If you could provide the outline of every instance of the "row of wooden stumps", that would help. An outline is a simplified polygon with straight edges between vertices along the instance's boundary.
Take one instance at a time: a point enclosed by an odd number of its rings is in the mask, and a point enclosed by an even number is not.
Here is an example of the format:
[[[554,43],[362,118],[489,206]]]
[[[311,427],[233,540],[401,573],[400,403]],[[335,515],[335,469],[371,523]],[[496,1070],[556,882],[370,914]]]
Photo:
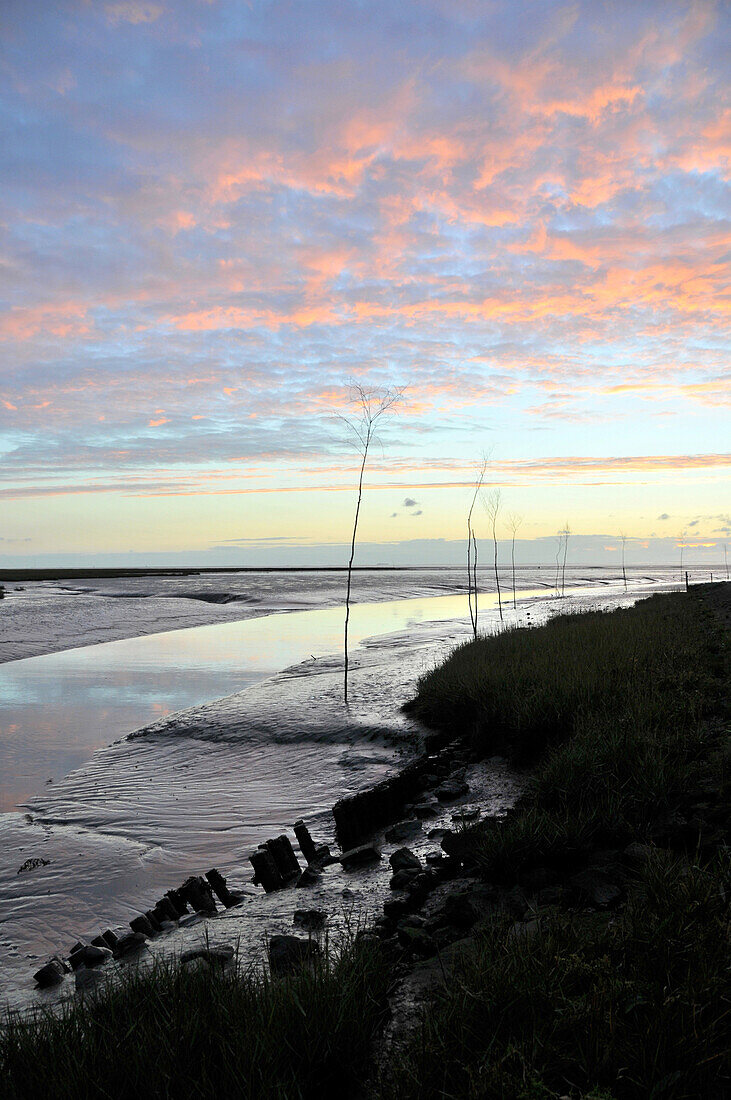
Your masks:
[[[301,867],[289,838],[284,834],[268,840],[251,853],[249,858],[254,870],[254,883],[262,885],[267,893],[278,890],[296,880],[298,885],[308,885],[319,876],[322,867],[329,863],[338,861],[331,854],[328,845],[317,845],[312,838],[306,824],[300,819],[293,826],[298,845],[307,865],[304,871]]]
[[[173,929],[181,918],[190,915],[189,908],[203,915],[214,915],[217,911],[214,895],[225,908],[230,908],[240,902],[242,895],[228,889],[225,878],[215,867],[202,876],[191,876],[177,889],[169,890],[153,907],[129,921],[131,931],[119,936],[109,928],[86,944],[80,941],[73,945],[67,961],[55,956],[33,975],[38,987],[45,988],[59,984],[67,973],[85,967],[89,968],[101,965],[112,957],[121,958],[140,949],[149,938]]]

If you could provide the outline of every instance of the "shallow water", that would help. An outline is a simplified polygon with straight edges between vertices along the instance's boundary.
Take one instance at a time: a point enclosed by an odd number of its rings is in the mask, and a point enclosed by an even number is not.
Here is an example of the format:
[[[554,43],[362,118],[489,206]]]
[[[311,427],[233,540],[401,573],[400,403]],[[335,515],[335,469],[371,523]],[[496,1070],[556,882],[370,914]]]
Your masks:
[[[332,840],[331,806],[338,797],[378,780],[394,766],[399,744],[412,729],[399,710],[420,674],[469,633],[463,594],[357,605],[353,610],[351,706],[343,708],[341,658],[342,608],[293,613],[130,639],[7,664],[0,668],[5,755],[21,761],[24,774],[5,785],[9,801],[35,789],[28,817],[17,811],[0,815],[0,966],[4,994],[15,1004],[34,1000],[31,977],[37,957],[69,946],[74,939],[124,922],[190,873],[201,873],[215,863],[239,886],[248,880],[247,850],[306,815],[319,839]],[[560,606],[541,593],[524,593],[517,612],[505,612],[509,622],[539,622],[555,608],[629,602],[663,582],[662,578],[626,594],[616,585],[578,590]],[[251,939],[268,921],[283,931],[291,920],[292,900],[251,897],[246,904],[248,924],[236,934]],[[481,600],[485,629],[498,625],[495,601],[486,595]],[[17,869],[29,856],[49,859],[48,865],[18,876]],[[148,727],[133,740],[122,740],[91,755],[94,749],[141,726]],[[371,904],[367,875],[361,886],[363,904]],[[63,770],[86,755],[86,761],[63,777]],[[55,783],[45,784],[51,767],[58,769]],[[500,800],[513,788],[499,784]]]

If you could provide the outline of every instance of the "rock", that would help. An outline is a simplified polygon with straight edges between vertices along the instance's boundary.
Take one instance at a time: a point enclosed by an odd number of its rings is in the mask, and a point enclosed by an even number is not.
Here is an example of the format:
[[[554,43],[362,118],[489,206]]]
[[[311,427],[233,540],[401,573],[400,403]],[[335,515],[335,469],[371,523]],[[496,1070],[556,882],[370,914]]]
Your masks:
[[[273,935],[269,941],[268,946],[268,955],[270,967],[272,974],[279,974],[292,972],[309,961],[319,953],[319,946],[311,940],[306,940],[290,935]]]
[[[321,929],[324,925],[327,919],[327,915],[324,911],[316,909],[302,910],[295,910],[293,918],[293,924],[307,931],[315,931]]]
[[[629,844],[623,851],[623,856],[629,864],[635,867],[641,867],[645,865],[652,856],[654,850],[653,846],[635,841]]]
[[[231,961],[235,954],[235,949],[229,945],[220,945],[216,946],[203,946],[187,950],[180,955],[180,963],[184,965],[198,959],[202,959],[210,965],[224,965]]]
[[[397,930],[398,941],[401,946],[423,957],[428,957],[436,952],[437,946],[431,935],[421,928],[407,926],[403,927],[399,926]]]
[[[467,784],[462,780],[456,779],[452,779],[441,784],[435,791],[436,797],[441,801],[452,801],[468,793],[469,789]]]
[[[399,843],[417,835],[422,831],[421,822],[415,818],[403,821],[386,830],[385,835],[386,842]]]
[[[446,858],[444,854],[440,852],[434,852],[426,854],[425,861],[428,866],[435,867],[439,867],[445,863]]]
[[[188,907],[186,902],[182,896],[179,890],[170,890],[166,892],[165,897],[169,900],[175,911],[177,919],[188,913]]]
[[[396,850],[389,858],[389,862],[394,872],[405,870],[411,870],[419,872],[423,869],[420,859],[408,848],[403,847]]]
[[[160,922],[160,928],[161,932],[170,932],[174,930],[178,927],[178,922],[165,919]]]
[[[465,824],[478,820],[481,812],[479,807],[465,807],[451,814],[451,821],[456,824]]]
[[[106,946],[113,951],[115,948],[118,941],[118,937],[110,928],[101,933],[101,937],[105,942]]]
[[[430,830],[427,834],[428,839],[434,840],[436,839],[441,840],[445,835],[447,831],[445,828],[439,827]]]
[[[115,957],[122,957],[141,950],[146,946],[147,940],[147,936],[141,932],[137,931],[133,931],[119,937],[115,949]]]
[[[71,967],[74,971],[84,966],[90,969],[105,964],[112,956],[112,951],[107,948],[103,948],[92,945],[86,945],[74,952],[69,959]]]
[[[348,870],[354,867],[362,866],[366,864],[380,861],[382,857],[380,850],[371,845],[362,845],[342,853],[339,861],[344,869]]]
[[[420,872],[415,869],[405,868],[396,872],[389,881],[389,885],[392,890],[402,890],[407,888],[412,881]]]
[[[398,920],[408,912],[408,905],[406,901],[402,899],[390,899],[385,902],[383,907],[384,913],[384,917],[390,922]]]
[[[413,808],[413,812],[415,817],[422,820],[437,816],[439,812],[439,808],[437,802],[424,802],[416,804]]]
[[[509,931],[508,936],[509,939],[528,939],[537,933],[540,927],[540,922],[536,919],[531,919],[527,921],[519,921],[515,923]]]
[[[467,894],[462,892],[449,895],[445,900],[443,911],[445,917],[451,924],[460,929],[468,930],[477,922],[479,914],[477,910],[470,900]]]
[[[308,865],[300,875],[295,884],[297,888],[302,888],[315,885],[321,880],[322,872],[312,865]]]
[[[75,973],[75,984],[77,992],[90,992],[99,985],[103,978],[102,973],[94,969],[90,969],[85,966],[80,966]]]
[[[621,900],[622,892],[619,887],[604,877],[588,870],[572,876],[570,882],[572,890],[576,892],[581,899],[600,909],[610,908]]]
[[[40,988],[49,988],[60,984],[68,970],[64,963],[55,956],[32,976]]]
[[[354,895],[352,891],[347,886],[341,890],[341,895],[344,899],[349,900],[353,899]]]

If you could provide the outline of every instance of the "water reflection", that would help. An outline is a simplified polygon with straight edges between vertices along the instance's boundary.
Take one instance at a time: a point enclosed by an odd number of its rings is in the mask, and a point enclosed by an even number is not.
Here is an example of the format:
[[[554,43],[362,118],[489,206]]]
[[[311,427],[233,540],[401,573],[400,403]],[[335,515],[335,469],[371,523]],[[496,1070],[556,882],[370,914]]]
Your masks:
[[[329,608],[180,630],[91,646],[0,665],[0,812],[11,811],[49,783],[58,780],[87,760],[95,750],[170,713],[238,691],[292,664],[338,652],[342,644],[343,609]],[[444,620],[464,615],[464,596],[443,596],[355,605],[351,613],[352,646],[371,635],[404,629],[425,619]],[[484,596],[483,608],[495,601]]]

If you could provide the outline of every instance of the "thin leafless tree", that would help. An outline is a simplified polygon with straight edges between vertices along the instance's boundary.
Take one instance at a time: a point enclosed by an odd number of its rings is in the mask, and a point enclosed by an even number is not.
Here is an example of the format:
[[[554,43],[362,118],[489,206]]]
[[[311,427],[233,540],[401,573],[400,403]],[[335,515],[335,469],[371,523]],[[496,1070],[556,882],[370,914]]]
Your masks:
[[[567,521],[565,527],[557,532],[556,572],[555,575],[555,589],[557,597],[563,597],[565,592],[565,574],[568,546],[568,542],[571,532]]]
[[[563,554],[562,571],[561,592],[562,598],[565,594],[565,575],[567,558],[568,544],[571,532],[568,522],[567,520],[564,529],[561,533],[563,537]]]
[[[498,600],[500,620],[503,621],[503,615],[498,567],[498,554],[497,521],[501,505],[501,493],[499,489],[493,489],[483,503],[490,523],[494,548],[494,571]]]
[[[508,525],[511,531],[511,556],[512,578],[513,602],[514,611],[517,607],[516,596],[515,546],[516,534],[523,521],[523,517],[516,513],[511,512],[508,516]]]
[[[478,470],[471,502],[467,518],[467,564],[468,586],[468,601],[473,637],[477,638],[478,622],[477,566],[477,543],[472,523],[472,519],[475,506],[483,486],[489,457],[483,453],[481,464]]]
[[[348,682],[349,660],[348,637],[353,566],[355,553],[358,523],[363,493],[364,476],[369,450],[376,434],[378,424],[387,413],[392,412],[403,399],[404,389],[389,388],[385,389],[367,389],[357,383],[352,383],[354,412],[350,415],[339,418],[346,426],[349,435],[361,457],[357,494],[348,567],[344,632],[344,702],[348,703]]]

